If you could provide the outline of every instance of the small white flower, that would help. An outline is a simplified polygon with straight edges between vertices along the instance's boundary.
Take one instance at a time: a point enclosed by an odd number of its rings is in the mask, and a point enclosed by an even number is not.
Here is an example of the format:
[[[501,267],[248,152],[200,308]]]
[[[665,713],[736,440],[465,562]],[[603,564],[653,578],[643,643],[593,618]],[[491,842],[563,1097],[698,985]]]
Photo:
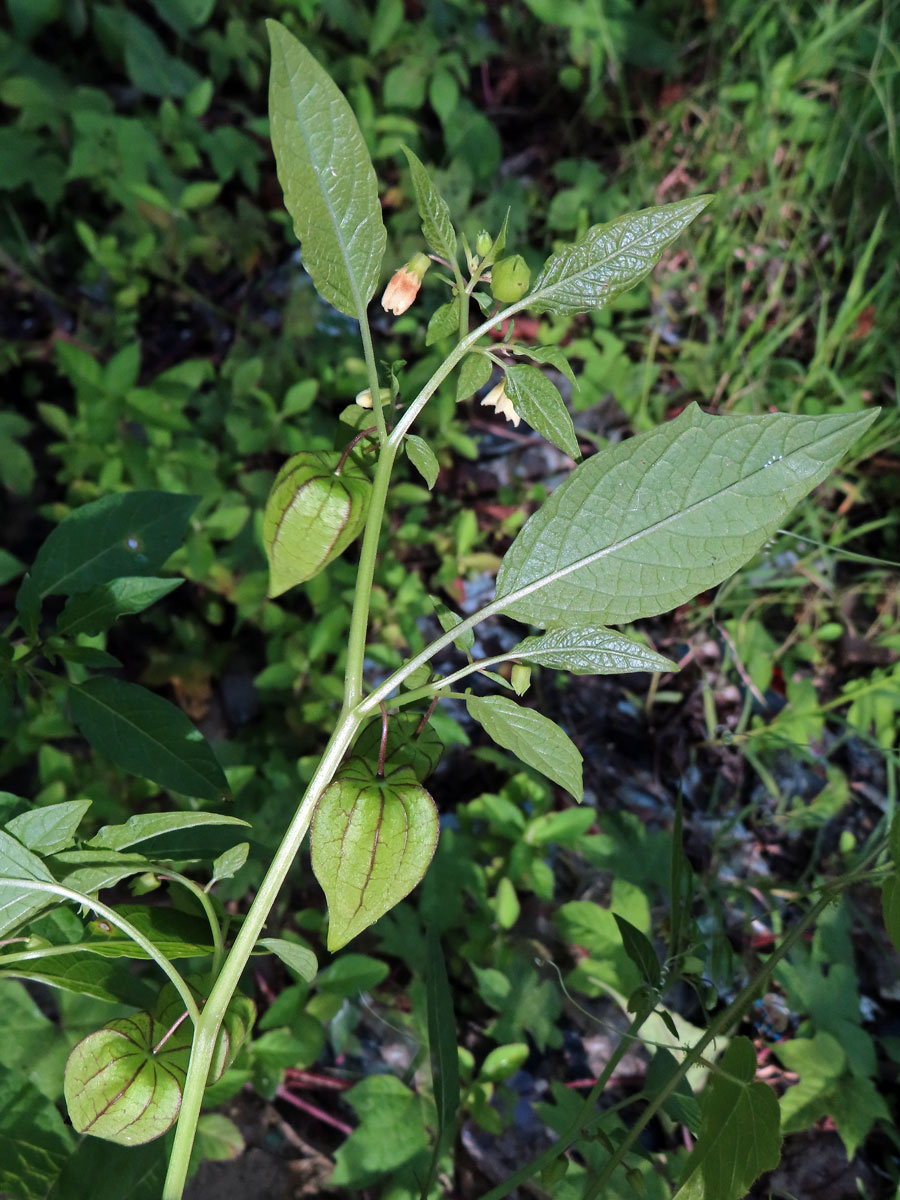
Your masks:
[[[493,388],[481,401],[481,405],[493,407],[497,413],[501,415],[515,427],[519,425],[521,419],[506,392],[506,378]]]

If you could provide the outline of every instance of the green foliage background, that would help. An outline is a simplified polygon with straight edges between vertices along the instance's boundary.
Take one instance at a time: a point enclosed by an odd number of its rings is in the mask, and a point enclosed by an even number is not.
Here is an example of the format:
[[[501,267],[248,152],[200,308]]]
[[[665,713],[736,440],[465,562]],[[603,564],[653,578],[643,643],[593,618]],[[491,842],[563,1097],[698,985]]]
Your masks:
[[[898,8],[891,0],[816,4],[544,3],[258,0],[9,0],[0,47],[0,240],[2,258],[0,480],[5,492],[0,608],[7,626],[20,572],[62,514],[113,491],[154,488],[199,497],[183,546],[168,563],[189,582],[107,635],[80,634],[85,650],[109,650],[125,664],[125,676],[173,696],[213,743],[235,799],[230,811],[254,825],[248,862],[217,894],[239,898],[258,878],[310,772],[336,708],[355,572],[352,553],[277,603],[268,602],[260,516],[273,477],[288,454],[343,446],[350,431],[340,416],[367,382],[351,321],[323,307],[301,269],[267,145],[265,16],[277,16],[303,39],[351,99],[380,178],[392,265],[422,248],[403,143],[428,163],[469,239],[509,217],[509,245],[536,269],[555,243],[628,210],[713,190],[715,211],[652,279],[600,315],[542,320],[542,341],[566,344],[579,379],[571,404],[579,435],[597,441],[655,427],[693,400],[715,411],[824,413],[881,404],[887,414],[857,451],[859,460],[801,510],[791,527],[817,545],[779,537],[761,561],[654,633],[658,645],[689,663],[677,685],[632,676],[614,698],[666,751],[706,840],[696,947],[708,1005],[746,975],[753,954],[726,934],[756,917],[748,874],[719,872],[752,832],[788,839],[791,887],[817,878],[893,813],[900,621],[896,580],[870,558],[900,559],[896,513],[898,157],[896,141]],[[612,811],[570,810],[549,786],[484,747],[439,799],[447,815],[436,860],[417,898],[387,916],[363,945],[377,959],[344,952],[314,982],[280,976],[253,1055],[238,1070],[268,1097],[291,1070],[360,1048],[367,993],[422,1040],[427,926],[443,934],[457,996],[469,1114],[487,1131],[508,1125],[512,1101],[483,1065],[492,1046],[561,1047],[572,1003],[536,956],[558,961],[581,1005],[639,984],[612,918],[617,912],[648,936],[661,919],[671,823],[640,820],[640,779],[617,788]],[[497,561],[546,481],[514,470],[495,485],[475,463],[487,443],[477,404],[458,406],[448,385],[423,422],[445,471],[433,495],[413,470],[393,493],[392,544],[376,575],[373,677],[424,644],[432,592],[454,605]],[[828,1111],[851,1153],[880,1121],[871,1156],[886,1171],[897,1039],[878,1037],[861,1022],[856,971],[882,944],[864,902],[844,905],[778,980],[811,1045],[778,1054],[808,1089],[783,1117],[800,1130]],[[90,798],[96,827],[158,806],[157,789],[88,753],[54,682],[19,700],[0,691],[0,785],[41,805]],[[405,1197],[425,1150],[420,1109],[406,1084],[371,1076],[350,1094],[359,1129],[337,1152],[336,1184],[354,1191],[387,1173]],[[65,1051],[111,1007],[60,991],[54,1019],[63,1032],[30,1066],[54,1163],[73,1150],[55,1111]],[[427,283],[416,308],[397,321],[375,317],[376,353],[413,363],[406,385],[424,381],[444,355],[424,334],[439,293]],[[321,943],[320,896],[303,869],[278,918],[290,935]],[[17,985],[4,984],[29,1039],[45,1039],[47,1018]],[[438,715],[435,727],[448,747],[470,738],[462,719]],[[371,1146],[386,1146],[385,1113],[409,1138],[372,1164]],[[22,1042],[2,1039],[6,1083],[22,1061]],[[823,1071],[831,1038],[843,1044],[847,1061]],[[564,1088],[541,1115],[565,1124]],[[769,899],[773,930],[789,920],[782,900]],[[6,1097],[24,1112],[34,1097]]]

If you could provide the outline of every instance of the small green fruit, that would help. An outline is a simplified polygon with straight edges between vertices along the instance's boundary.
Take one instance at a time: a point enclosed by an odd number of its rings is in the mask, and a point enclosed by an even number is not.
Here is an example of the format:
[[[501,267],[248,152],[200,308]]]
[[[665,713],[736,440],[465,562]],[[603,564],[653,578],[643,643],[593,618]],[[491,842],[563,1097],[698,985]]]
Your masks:
[[[371,491],[370,481],[350,459],[346,462],[339,476],[334,472],[340,457],[337,453],[301,452],[287,461],[279,472],[267,501],[263,522],[263,538],[270,569],[269,597],[278,596],[289,588],[310,579],[341,554],[360,532],[364,524]]]
[[[520,299],[526,292],[530,283],[530,270],[522,255],[513,255],[498,261],[491,269],[491,290],[494,298],[503,303],[511,303]]]
[[[488,254],[493,244],[493,240],[490,234],[487,230],[481,230],[476,237],[475,246],[476,253],[483,257]]]

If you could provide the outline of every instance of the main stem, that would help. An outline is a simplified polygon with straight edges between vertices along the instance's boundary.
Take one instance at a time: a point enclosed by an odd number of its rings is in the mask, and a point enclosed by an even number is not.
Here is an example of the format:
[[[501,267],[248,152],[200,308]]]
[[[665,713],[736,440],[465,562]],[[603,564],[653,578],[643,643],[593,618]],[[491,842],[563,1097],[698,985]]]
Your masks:
[[[191,1053],[168,1171],[161,1200],[181,1200],[184,1188],[200,1110],[220,1026],[248,961],[309,826],[319,795],[333,777],[360,724],[360,718],[353,712],[343,714],[280,846],[268,870],[196,1023]]]
[[[499,322],[526,305],[522,301],[493,316],[461,340],[409,406],[390,435],[386,431],[378,393],[378,380],[368,322],[361,319],[361,332],[381,443],[362,545],[348,643],[343,709],[321,760],[253,902],[196,1023],[190,1060],[162,1200],[181,1200],[202,1103],[219,1029],[243,972],[308,829],[321,792],[330,782],[370,709],[362,704],[362,683],[369,610],[378,547],[392,468],[407,431],[438,387],[480,337]]]

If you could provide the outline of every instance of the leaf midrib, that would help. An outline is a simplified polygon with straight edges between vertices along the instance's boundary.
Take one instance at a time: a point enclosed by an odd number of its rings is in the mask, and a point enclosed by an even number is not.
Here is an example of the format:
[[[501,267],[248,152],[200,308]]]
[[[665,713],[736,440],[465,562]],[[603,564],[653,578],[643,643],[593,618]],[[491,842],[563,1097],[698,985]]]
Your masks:
[[[168,761],[202,782],[207,789],[211,784],[220,790],[220,783],[204,775],[191,763],[177,755],[130,717],[82,686],[73,689],[82,699],[86,699],[108,714],[107,720],[113,725],[117,722],[125,725],[133,736],[143,741],[152,743]],[[205,792],[199,792],[195,795],[203,796]],[[198,745],[206,744],[201,741]]]
[[[570,273],[550,284],[542,290],[536,290],[528,295],[529,304],[551,298],[554,292],[575,281],[579,281],[601,269],[622,253],[624,249],[620,246],[611,252],[599,258],[590,258],[587,266],[582,270]],[[670,219],[666,221],[665,226],[648,229],[642,237],[628,246],[628,253],[634,253],[636,246],[645,251],[644,242],[664,228],[669,226],[674,218],[679,217],[686,211],[691,211],[689,205],[686,210],[681,210],[678,214],[672,213]],[[695,199],[696,209],[684,223],[685,228],[711,201],[713,197],[704,195]],[[579,242],[572,243],[567,249],[571,251],[579,247],[589,235],[585,234]],[[618,220],[624,222],[629,218],[623,217]],[[611,226],[618,222],[614,221],[607,224]]]
[[[322,183],[322,168],[313,153],[307,133],[306,124],[302,116],[294,86],[294,80],[299,71],[290,72],[280,33],[278,40],[278,50],[285,72],[299,130],[305,143],[310,164],[314,172],[321,196],[331,221],[344,265],[358,319],[362,324],[367,307],[363,302],[349,254],[349,249],[342,235],[342,231],[329,195]],[[319,65],[308,50],[305,51],[317,66]]]
[[[643,538],[651,536],[672,523],[701,509],[706,505],[721,498],[737,487],[748,482],[769,468],[764,464],[721,489],[684,508],[679,509],[658,521],[554,571],[514,591],[497,597],[494,603],[497,611],[504,611],[513,604],[546,587],[633,544]],[[805,444],[781,459],[779,465],[787,463],[801,451],[807,452],[825,438],[819,438]],[[844,429],[853,427],[849,422]]]

